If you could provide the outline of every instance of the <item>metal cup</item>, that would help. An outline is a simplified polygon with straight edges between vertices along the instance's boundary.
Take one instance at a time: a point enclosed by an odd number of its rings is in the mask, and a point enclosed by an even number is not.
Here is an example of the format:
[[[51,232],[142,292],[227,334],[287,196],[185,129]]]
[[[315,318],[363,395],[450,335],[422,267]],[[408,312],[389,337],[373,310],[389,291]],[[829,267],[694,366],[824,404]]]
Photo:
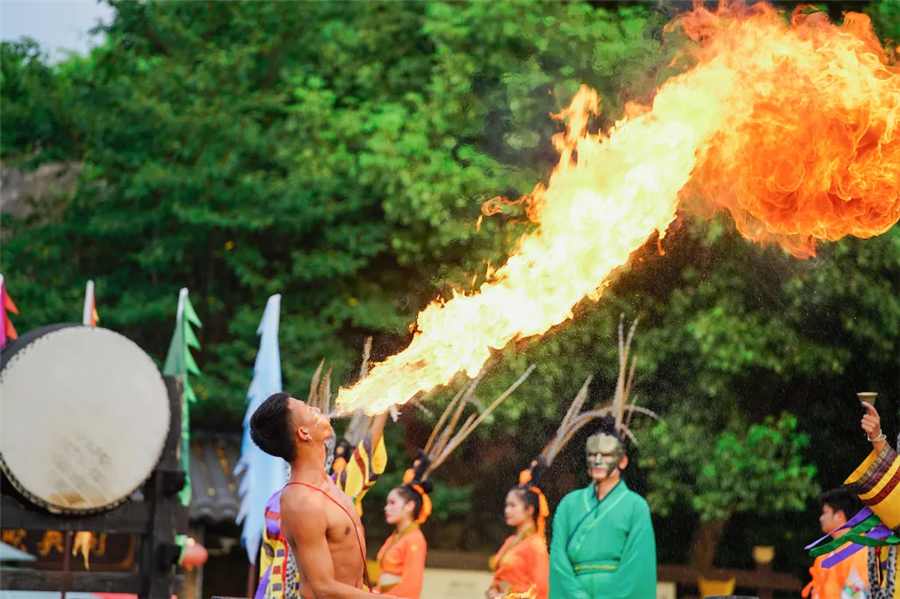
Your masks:
[[[877,392],[858,392],[857,395],[861,403],[868,403],[873,406],[875,405],[876,398],[878,394]]]

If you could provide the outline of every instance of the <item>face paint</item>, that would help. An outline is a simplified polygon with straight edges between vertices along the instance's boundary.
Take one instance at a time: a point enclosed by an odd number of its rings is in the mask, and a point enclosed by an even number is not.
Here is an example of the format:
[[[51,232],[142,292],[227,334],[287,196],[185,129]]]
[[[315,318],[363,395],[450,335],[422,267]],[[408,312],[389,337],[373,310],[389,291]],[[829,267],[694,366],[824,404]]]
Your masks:
[[[613,471],[617,469],[621,460],[619,456],[612,454],[589,454],[587,457],[587,464],[589,471],[596,468],[604,471],[606,476],[609,477]]]
[[[587,455],[587,463],[589,471],[595,468],[600,469],[605,472],[607,477],[618,468],[619,464],[625,456],[625,451],[622,442],[615,436],[603,433],[599,433],[588,438],[586,445]]]

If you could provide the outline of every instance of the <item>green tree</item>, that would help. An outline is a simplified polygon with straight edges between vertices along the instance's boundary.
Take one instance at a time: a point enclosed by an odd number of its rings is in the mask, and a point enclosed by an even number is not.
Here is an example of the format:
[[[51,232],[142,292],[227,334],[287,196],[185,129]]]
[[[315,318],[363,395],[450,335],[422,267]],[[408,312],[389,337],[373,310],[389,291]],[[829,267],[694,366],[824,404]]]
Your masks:
[[[41,67],[67,95],[53,107],[62,110],[68,136],[32,144],[42,152],[60,152],[85,164],[83,180],[70,198],[54,206],[41,205],[28,222],[4,222],[3,269],[24,305],[37,306],[23,314],[23,327],[66,319],[87,275],[94,278],[105,325],[124,331],[157,356],[163,353],[174,291],[189,286],[203,321],[204,380],[197,385],[198,415],[240,415],[253,356],[253,331],[265,296],[278,291],[285,296],[281,338],[287,386],[304,388],[313,365],[326,356],[347,372],[364,335],[376,333],[375,359],[393,352],[409,339],[406,327],[426,301],[470,279],[485,259],[499,260],[522,226],[495,219],[476,232],[478,205],[494,195],[527,192],[555,160],[548,143],[557,126],[546,115],[565,106],[580,80],[597,86],[614,117],[620,109],[622,82],[629,97],[650,90],[664,67],[657,33],[663,20],[649,8],[607,10],[580,3],[269,3],[247,2],[138,3],[114,1],[115,18],[102,29],[107,41],[87,58]],[[25,149],[29,121],[3,120],[3,135]],[[27,105],[43,88],[33,85],[9,90],[14,104]]]
[[[727,431],[711,436],[708,430],[689,421],[681,421],[674,415],[655,426],[642,437],[642,466],[648,469],[650,491],[647,496],[652,512],[659,516],[667,517],[678,503],[686,501],[699,516],[701,523],[691,549],[691,563],[712,567],[721,537],[729,520],[738,513],[749,513],[757,517],[765,517],[781,512],[803,512],[808,498],[818,491],[813,479],[817,468],[803,462],[803,452],[809,441],[808,435],[797,432],[797,419],[784,413],[779,419],[767,417],[763,423],[750,425],[744,432]]]
[[[895,47],[900,43],[900,6],[897,2],[883,1],[871,2],[864,10],[865,14],[871,17],[876,31],[883,40],[891,42],[891,45]]]
[[[3,268],[27,306],[25,328],[68,318],[79,302],[84,276],[95,278],[104,325],[124,332],[161,357],[173,316],[172,296],[180,286],[189,286],[205,326],[201,331],[203,376],[194,386],[200,401],[193,413],[208,421],[239,422],[255,349],[254,332],[264,297],[277,290],[285,296],[281,338],[286,386],[300,389],[323,355],[347,372],[364,334],[376,333],[376,359],[400,348],[407,338],[405,327],[428,299],[468,282],[484,260],[498,261],[523,225],[494,218],[476,232],[480,203],[494,195],[526,192],[557,161],[549,140],[558,129],[547,115],[564,107],[581,80],[600,89],[609,118],[621,115],[621,100],[648,93],[665,65],[658,34],[664,19],[648,9],[598,10],[582,3],[389,3],[115,3],[117,17],[105,32],[108,42],[89,57],[40,68],[53,77],[46,84],[73,91],[64,101],[32,82],[20,91],[4,86],[3,104],[48,98],[75,128],[59,127],[35,141],[32,117],[2,121],[4,139],[22,139],[3,158],[38,150],[38,160],[63,156],[86,163],[84,179],[71,198],[41,202],[27,222],[4,221]],[[458,512],[465,490],[439,488],[435,495],[437,518]],[[405,468],[397,435],[392,442],[392,470]]]

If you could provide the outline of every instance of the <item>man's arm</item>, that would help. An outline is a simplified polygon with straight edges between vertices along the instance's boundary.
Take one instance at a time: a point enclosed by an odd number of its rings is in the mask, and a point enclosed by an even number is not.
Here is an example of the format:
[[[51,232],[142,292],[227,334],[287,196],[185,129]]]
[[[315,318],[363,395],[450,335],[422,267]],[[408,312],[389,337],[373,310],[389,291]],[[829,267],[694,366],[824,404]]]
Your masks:
[[[550,590],[549,595],[555,599],[589,599],[589,596],[578,581],[575,575],[573,566],[568,556],[567,549],[568,538],[571,533],[568,526],[568,512],[572,503],[570,495],[563,499],[558,507],[553,519],[553,533],[550,552]]]
[[[880,421],[880,417],[876,409],[872,405],[867,402],[862,403],[868,412],[862,417],[861,425],[872,445],[875,453],[880,454],[883,450],[886,444],[882,431]]]
[[[351,599],[384,598],[384,595],[376,595],[339,582],[335,578],[334,566],[326,537],[327,528],[324,498],[307,493],[301,498],[297,492],[282,497],[282,525],[287,537],[293,539],[296,550],[295,554],[299,567],[312,590],[315,599]]]

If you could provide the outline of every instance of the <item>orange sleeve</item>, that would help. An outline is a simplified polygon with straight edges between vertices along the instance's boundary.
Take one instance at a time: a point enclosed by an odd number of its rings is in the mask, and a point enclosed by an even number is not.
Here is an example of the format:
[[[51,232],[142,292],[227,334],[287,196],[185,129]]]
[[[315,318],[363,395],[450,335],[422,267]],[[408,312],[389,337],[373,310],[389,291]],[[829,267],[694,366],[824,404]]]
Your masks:
[[[402,573],[400,582],[388,589],[387,594],[394,595],[403,599],[419,599],[422,591],[427,548],[424,537],[421,533],[417,535],[411,535],[405,539]]]
[[[499,588],[503,582],[510,585],[509,591],[520,594],[528,593],[534,588],[535,599],[547,599],[549,594],[549,558],[545,540],[539,536],[535,535],[529,539],[518,544],[504,552],[512,537],[505,543],[498,555],[503,555],[503,559],[497,564],[492,584],[493,588]]]
[[[549,557],[544,540],[539,538],[539,542],[537,541],[532,544],[531,558],[532,564],[532,571],[536,588],[536,599],[548,599],[549,591]]]
[[[823,585],[820,579],[822,578],[821,566],[821,562],[825,557],[820,556],[814,560],[813,566],[809,568],[809,571],[811,578],[810,582],[804,588],[801,593],[801,597],[804,599],[810,598],[811,594],[820,590]],[[815,599],[815,595],[812,596]]]

